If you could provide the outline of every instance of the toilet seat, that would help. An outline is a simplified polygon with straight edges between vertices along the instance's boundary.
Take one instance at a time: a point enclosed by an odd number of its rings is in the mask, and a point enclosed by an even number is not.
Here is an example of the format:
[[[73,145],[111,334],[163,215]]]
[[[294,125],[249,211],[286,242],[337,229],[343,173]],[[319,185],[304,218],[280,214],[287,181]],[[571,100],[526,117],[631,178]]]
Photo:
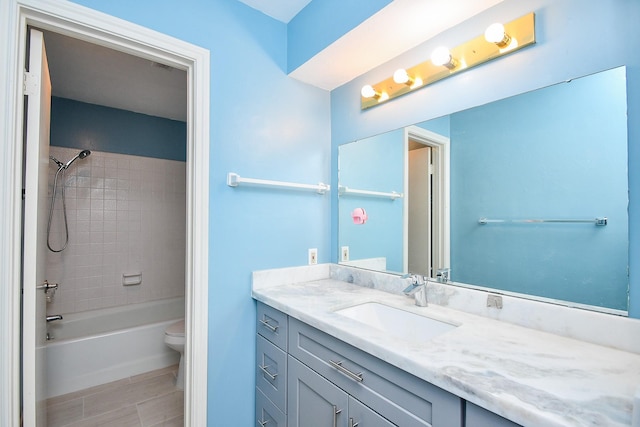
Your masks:
[[[165,331],[165,335],[173,337],[184,337],[185,333],[185,321],[181,320],[169,326]]]

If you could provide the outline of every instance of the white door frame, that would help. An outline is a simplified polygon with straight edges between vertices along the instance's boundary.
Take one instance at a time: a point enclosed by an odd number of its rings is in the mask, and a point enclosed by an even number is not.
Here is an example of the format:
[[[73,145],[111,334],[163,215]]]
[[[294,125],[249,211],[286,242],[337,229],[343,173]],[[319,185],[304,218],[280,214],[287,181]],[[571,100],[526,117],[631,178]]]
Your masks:
[[[432,162],[434,169],[434,192],[433,196],[436,208],[432,213],[434,224],[433,228],[434,256],[434,271],[440,268],[450,268],[450,138],[413,125],[404,128],[404,192],[405,196],[404,200],[403,233],[403,249],[404,271],[408,273],[408,224],[409,220],[408,215],[409,182],[408,178],[409,138],[424,145],[433,147]]]
[[[24,102],[22,86],[27,25],[32,25],[186,70],[188,77],[187,161],[187,240],[185,291],[186,346],[185,353],[185,425],[206,425],[207,409],[208,294],[209,116],[209,51],[137,25],[73,3],[56,0],[5,0],[0,2],[0,25],[5,35],[0,43],[0,87],[0,337],[0,425],[20,425],[20,288],[23,149],[22,145],[23,135],[22,123]]]

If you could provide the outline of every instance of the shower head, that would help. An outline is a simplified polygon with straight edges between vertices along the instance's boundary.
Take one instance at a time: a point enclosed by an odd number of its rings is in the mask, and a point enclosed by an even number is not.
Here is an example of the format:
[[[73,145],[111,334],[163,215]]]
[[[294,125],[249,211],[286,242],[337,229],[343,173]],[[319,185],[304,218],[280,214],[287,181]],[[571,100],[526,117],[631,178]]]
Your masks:
[[[83,150],[80,152],[74,157],[65,164],[64,167],[66,170],[77,158],[83,159],[87,157],[91,154],[91,151],[87,150]]]

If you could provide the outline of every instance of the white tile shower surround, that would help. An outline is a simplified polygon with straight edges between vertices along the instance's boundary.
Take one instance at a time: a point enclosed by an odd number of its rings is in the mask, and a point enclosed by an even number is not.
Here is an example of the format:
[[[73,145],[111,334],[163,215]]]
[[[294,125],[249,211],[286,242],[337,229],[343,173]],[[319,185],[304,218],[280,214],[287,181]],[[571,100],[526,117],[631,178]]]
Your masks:
[[[69,313],[142,302],[184,295],[186,212],[186,166],[184,162],[93,151],[89,157],[77,160],[67,171],[65,185],[69,239],[68,247],[61,253],[47,252],[47,280],[60,285],[53,302],[48,305],[48,313]],[[64,227],[61,197],[58,193],[53,219],[51,239],[53,248],[60,248],[64,241]],[[51,146],[50,154],[64,162],[76,155],[79,150]],[[143,282],[138,286],[122,286],[122,274],[142,272]],[[49,198],[44,215],[48,215],[56,166],[51,162],[49,178]]]
[[[183,427],[183,411],[184,392],[175,387],[175,376],[177,372],[177,365],[157,370],[68,394],[49,399],[47,403],[47,415],[48,427],[148,427]]]

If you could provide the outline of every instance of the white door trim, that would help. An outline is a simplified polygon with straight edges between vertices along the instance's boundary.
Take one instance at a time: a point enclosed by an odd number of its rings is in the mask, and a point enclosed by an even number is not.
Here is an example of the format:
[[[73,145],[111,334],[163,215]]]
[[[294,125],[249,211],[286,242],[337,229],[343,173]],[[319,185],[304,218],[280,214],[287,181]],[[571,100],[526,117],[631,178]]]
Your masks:
[[[21,218],[22,214],[21,187],[23,169],[22,124],[23,108],[22,75],[25,53],[26,27],[30,25],[64,34],[186,70],[188,77],[187,160],[187,242],[186,265],[186,333],[188,337],[185,353],[185,425],[206,425],[207,415],[208,266],[209,152],[209,100],[210,86],[209,51],[154,31],[73,3],[56,0],[11,0],[0,2],[0,26],[7,36],[0,44],[0,80],[0,334],[3,338],[0,342],[0,425],[19,425],[20,403],[20,276]]]
[[[438,207],[433,211],[434,253],[434,269],[450,267],[450,138],[413,125],[405,128],[404,137],[404,151],[405,161],[404,194],[408,196],[408,152],[409,140],[410,138],[425,145],[435,148],[432,159],[434,170],[434,205]],[[403,249],[404,271],[408,273],[408,197],[404,197],[403,237]]]

